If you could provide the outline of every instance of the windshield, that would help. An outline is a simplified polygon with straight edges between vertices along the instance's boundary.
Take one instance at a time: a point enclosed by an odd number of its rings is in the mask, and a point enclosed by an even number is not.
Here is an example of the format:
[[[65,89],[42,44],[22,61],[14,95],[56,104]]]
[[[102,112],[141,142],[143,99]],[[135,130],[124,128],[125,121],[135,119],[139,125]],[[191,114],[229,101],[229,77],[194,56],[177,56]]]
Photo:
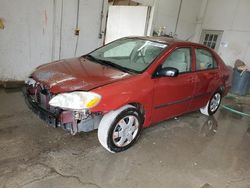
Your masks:
[[[153,61],[167,46],[167,44],[159,43],[141,39],[131,38],[124,38],[113,42],[107,45],[96,50],[88,55],[90,57],[97,62],[109,65],[124,71],[125,70],[134,72],[139,73],[144,71]]]

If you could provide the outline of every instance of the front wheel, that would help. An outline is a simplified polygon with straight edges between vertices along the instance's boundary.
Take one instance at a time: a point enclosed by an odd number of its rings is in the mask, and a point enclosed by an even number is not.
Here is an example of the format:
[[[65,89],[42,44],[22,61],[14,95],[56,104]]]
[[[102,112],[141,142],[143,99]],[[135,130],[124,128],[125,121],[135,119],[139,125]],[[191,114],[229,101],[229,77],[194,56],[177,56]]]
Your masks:
[[[215,92],[208,102],[207,101],[207,105],[205,107],[201,108],[200,107],[200,111],[202,114],[209,115],[213,115],[218,109],[220,105],[222,96],[220,92]]]
[[[98,138],[103,147],[109,151],[114,153],[123,151],[127,149],[133,145],[136,141],[140,134],[142,127],[142,116],[139,111],[135,108],[129,105],[121,110],[118,110],[118,113],[114,112],[111,112],[111,114],[107,114],[103,119],[100,124],[98,130]],[[106,120],[110,119],[110,121]]]

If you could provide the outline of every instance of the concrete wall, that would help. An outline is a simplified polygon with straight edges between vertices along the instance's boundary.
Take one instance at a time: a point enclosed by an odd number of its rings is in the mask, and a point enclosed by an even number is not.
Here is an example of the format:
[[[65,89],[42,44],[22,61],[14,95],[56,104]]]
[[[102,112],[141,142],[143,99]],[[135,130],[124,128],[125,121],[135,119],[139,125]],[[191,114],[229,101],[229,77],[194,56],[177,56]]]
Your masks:
[[[206,3],[206,7],[204,11],[204,17],[201,26],[200,31],[197,31],[196,38],[195,40],[198,41],[199,39],[201,29],[216,30],[224,30],[220,46],[218,50],[219,53],[227,64],[233,65],[236,59],[240,59],[244,61],[250,68],[250,20],[249,22],[250,14],[250,0],[202,0]]]
[[[64,58],[76,56],[83,54],[92,50],[103,44],[103,39],[98,39],[99,29],[101,23],[100,19],[102,6],[102,0],[80,0],[79,24],[80,34],[78,40],[73,31],[76,29],[77,11],[77,0],[68,1],[68,0],[25,0],[1,0],[0,5],[0,18],[4,19],[5,25],[5,29],[0,31],[0,80],[22,80],[26,78],[34,68],[40,65],[60,58]],[[106,11],[108,2],[105,0],[105,7],[104,14]],[[78,45],[76,49],[77,39],[78,41]],[[101,29],[104,30],[104,25]],[[103,19],[103,26],[105,22]]]
[[[153,12],[151,15],[152,21],[152,25],[151,34],[153,30],[157,30],[161,27],[166,27],[166,34],[176,34],[179,39],[181,39],[185,40],[193,37],[195,33],[195,29],[197,22],[197,17],[199,13],[202,1],[200,0],[184,0],[182,1],[181,10],[179,17],[179,21],[177,25],[176,26],[178,15],[178,11],[180,7],[181,0],[137,0],[137,2],[139,2],[143,4],[144,5],[148,5],[153,7]]]
[[[0,13],[0,17],[4,19],[5,23],[5,29],[0,31],[0,80],[11,79],[22,79],[29,74],[30,71],[43,62],[51,61],[52,51],[52,18],[52,5],[50,0],[39,0],[41,1],[24,0],[20,1],[16,0],[1,0]]]
[[[180,16],[178,25],[177,26],[177,31],[176,33],[178,38],[184,40],[191,40],[195,35],[195,30],[197,23],[202,1],[200,0],[183,0],[181,8]]]
[[[3,18],[5,22],[5,29],[0,31],[0,80],[20,80],[25,79],[34,68],[42,64],[56,59],[77,56],[85,53],[103,44],[103,39],[98,38],[99,33],[100,19],[102,0],[80,0],[79,24],[80,34],[79,39],[74,34],[76,24],[77,0],[21,0],[1,0],[0,7],[0,18]],[[193,41],[199,42],[202,29],[215,30],[224,30],[221,43],[218,51],[227,64],[233,65],[236,59],[243,59],[250,67],[250,21],[247,19],[250,18],[250,0],[183,0],[179,20],[176,31],[177,37],[184,40],[189,38]],[[143,5],[147,5],[152,6],[152,13],[150,19],[150,29],[148,34],[152,34],[152,31],[165,26],[167,34],[174,33],[180,4],[181,0],[135,0]],[[105,0],[105,6],[104,13],[106,13],[108,1]],[[102,29],[103,31],[105,20],[104,18]],[[75,47],[78,42],[78,48]]]
[[[222,42],[226,45],[219,47],[219,52],[227,63],[232,65],[238,58],[244,60],[250,67],[250,20],[249,22],[250,14],[250,0],[208,0],[208,5],[204,21],[203,28],[206,29],[215,29],[224,30],[222,38]]]
[[[233,65],[236,59],[242,59],[250,68],[250,21],[248,20],[250,17],[250,0],[183,0],[178,24],[176,33],[178,38],[184,40],[188,39],[199,43],[202,29],[213,30],[224,30],[220,46],[218,50],[219,53],[227,64]],[[136,0],[145,5],[149,5],[153,7],[154,12],[151,16],[152,18],[152,29],[150,33],[155,29],[156,30],[160,27],[165,26],[166,28],[167,34],[174,33],[177,19],[180,0]]]

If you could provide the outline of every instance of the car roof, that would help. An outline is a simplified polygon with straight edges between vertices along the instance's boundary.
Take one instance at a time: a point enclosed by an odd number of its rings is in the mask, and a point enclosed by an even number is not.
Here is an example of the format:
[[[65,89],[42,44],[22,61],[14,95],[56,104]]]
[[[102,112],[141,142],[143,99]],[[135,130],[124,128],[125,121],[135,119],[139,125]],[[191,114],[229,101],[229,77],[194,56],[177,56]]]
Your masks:
[[[161,37],[155,36],[132,36],[130,37],[125,37],[128,38],[136,38],[145,40],[149,40],[155,42],[164,43],[170,45],[174,44],[179,45],[190,45],[199,46],[203,47],[208,48],[207,46],[201,44],[188,41],[179,40],[174,38],[169,37],[165,37],[159,36]]]

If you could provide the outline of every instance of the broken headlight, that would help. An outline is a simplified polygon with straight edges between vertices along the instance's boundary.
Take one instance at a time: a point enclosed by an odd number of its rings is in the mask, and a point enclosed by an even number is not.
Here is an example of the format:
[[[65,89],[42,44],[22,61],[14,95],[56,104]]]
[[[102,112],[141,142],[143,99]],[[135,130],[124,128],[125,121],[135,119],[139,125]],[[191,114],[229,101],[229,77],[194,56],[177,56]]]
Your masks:
[[[101,96],[100,95],[93,92],[72,92],[70,93],[65,93],[59,94],[52,98],[49,102],[50,105],[56,107],[58,107],[64,109],[68,109],[76,111],[79,111],[92,108],[96,106],[100,102],[101,98]]]

